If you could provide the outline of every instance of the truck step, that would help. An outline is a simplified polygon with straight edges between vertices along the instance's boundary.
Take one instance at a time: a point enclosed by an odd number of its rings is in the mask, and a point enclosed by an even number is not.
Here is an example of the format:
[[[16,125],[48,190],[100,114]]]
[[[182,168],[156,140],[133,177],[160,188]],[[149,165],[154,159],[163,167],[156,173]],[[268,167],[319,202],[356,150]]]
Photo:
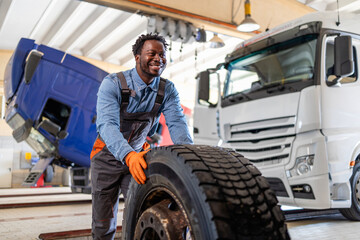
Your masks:
[[[22,184],[24,186],[28,187],[32,186],[36,186],[36,184],[39,179],[45,170],[46,170],[47,166],[51,163],[54,158],[52,157],[48,157],[50,158],[40,158],[38,162],[33,166],[29,174],[25,179]]]
[[[31,186],[36,186],[37,181],[38,181],[42,174],[42,172],[30,172],[29,174],[24,181],[23,180],[22,186],[30,187]]]

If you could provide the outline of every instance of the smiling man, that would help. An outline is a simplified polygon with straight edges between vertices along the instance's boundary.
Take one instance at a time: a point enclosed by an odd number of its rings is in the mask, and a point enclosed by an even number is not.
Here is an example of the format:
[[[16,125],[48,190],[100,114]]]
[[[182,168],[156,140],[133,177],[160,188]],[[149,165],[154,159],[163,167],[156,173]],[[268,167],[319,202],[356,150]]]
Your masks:
[[[144,171],[147,167],[144,156],[148,147],[146,137],[154,134],[158,125],[160,114],[164,114],[172,141],[176,144],[193,144],[180,103],[178,93],[173,83],[160,77],[166,66],[166,57],[167,43],[162,36],[155,34],[147,34],[139,36],[132,48],[136,63],[135,68],[124,72],[110,74],[104,78],[98,91],[97,108],[97,128],[98,134],[91,155],[92,211],[93,209],[92,233],[94,239],[113,239],[115,235],[118,207],[118,198],[121,191],[126,199],[129,182],[132,176],[138,184],[143,184],[147,181]]]

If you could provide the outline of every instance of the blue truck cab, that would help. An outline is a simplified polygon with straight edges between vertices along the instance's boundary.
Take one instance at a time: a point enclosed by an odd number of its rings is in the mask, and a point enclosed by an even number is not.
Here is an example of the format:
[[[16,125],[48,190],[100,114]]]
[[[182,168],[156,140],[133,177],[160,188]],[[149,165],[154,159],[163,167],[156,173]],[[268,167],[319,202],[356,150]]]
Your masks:
[[[96,137],[96,95],[102,80],[108,73],[86,62],[59,50],[42,45],[36,44],[34,40],[22,38],[18,44],[5,70],[4,86],[6,103],[5,121],[13,130],[13,136],[17,142],[25,141],[38,153],[40,160],[32,169],[29,175],[24,181],[23,185],[34,185],[43,172],[53,163],[63,167],[70,167],[83,171],[91,166],[89,158],[93,143]],[[72,186],[82,186],[89,185],[75,178],[83,174],[72,172]]]

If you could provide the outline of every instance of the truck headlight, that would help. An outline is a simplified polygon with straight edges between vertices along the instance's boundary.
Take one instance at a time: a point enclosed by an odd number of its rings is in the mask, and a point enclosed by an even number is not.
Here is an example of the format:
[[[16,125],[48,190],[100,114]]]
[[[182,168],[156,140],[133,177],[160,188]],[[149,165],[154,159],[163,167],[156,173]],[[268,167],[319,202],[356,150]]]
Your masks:
[[[299,176],[310,172],[312,169],[314,163],[314,159],[315,155],[313,154],[311,155],[303,156],[296,158],[295,165],[291,169],[287,171],[287,176],[290,177],[295,176]]]

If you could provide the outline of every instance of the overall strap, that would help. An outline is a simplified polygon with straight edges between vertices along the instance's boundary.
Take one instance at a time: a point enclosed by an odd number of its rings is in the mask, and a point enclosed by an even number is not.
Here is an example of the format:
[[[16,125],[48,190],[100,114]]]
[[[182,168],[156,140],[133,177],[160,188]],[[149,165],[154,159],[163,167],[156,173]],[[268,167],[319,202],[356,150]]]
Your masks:
[[[167,80],[163,78],[160,78],[160,81],[157,95],[156,97],[154,106],[152,111],[157,113],[163,101],[165,93],[165,88],[166,82]]]
[[[122,72],[118,72],[117,75],[120,80],[121,88],[121,108],[123,109],[127,109],[127,105],[129,104],[129,100],[131,93],[131,91],[128,86],[124,75]]]

